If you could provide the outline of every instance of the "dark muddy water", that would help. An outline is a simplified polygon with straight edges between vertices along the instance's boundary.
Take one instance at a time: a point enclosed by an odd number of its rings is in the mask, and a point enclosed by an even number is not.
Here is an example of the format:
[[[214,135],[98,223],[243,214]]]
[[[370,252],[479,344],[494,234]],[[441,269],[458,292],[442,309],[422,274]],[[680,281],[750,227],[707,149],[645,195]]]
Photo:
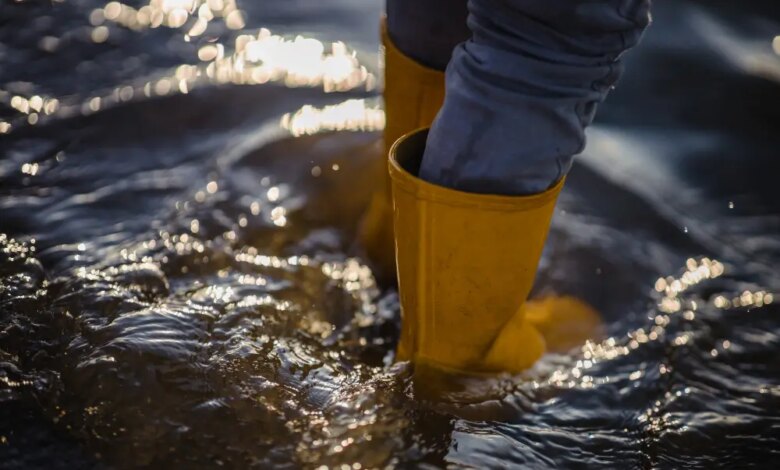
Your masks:
[[[355,225],[376,179],[379,133],[383,125],[377,55],[380,1],[195,0],[118,3],[95,0],[22,1],[0,3],[0,316],[0,468],[247,467],[366,468],[417,466],[647,468],[776,467],[780,454],[780,280],[780,202],[776,172],[780,133],[780,11],[774,1],[656,1],[654,26],[627,62],[628,71],[602,111],[562,196],[537,281],[536,293],[574,294],[595,305],[606,320],[608,337],[561,355],[549,355],[521,377],[501,377],[478,384],[466,403],[454,407],[419,400],[407,365],[392,363],[400,323],[395,290],[379,287],[353,240]]]

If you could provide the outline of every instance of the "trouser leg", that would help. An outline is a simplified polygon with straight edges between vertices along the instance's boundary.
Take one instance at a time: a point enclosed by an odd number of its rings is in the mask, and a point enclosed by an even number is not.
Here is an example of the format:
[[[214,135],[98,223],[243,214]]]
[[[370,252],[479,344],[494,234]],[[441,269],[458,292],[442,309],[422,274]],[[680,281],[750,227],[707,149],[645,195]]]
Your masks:
[[[471,34],[467,26],[467,13],[466,0],[387,0],[386,10],[387,14],[387,24],[389,36],[401,52],[425,66],[439,70],[445,69],[456,45],[468,39]]]
[[[622,71],[621,54],[637,43],[649,20],[650,0],[592,0],[585,2],[566,0],[470,0],[468,23],[473,38],[457,46],[447,69],[445,101],[431,129],[420,173],[423,179],[444,186],[470,192],[515,195],[538,193],[552,186],[568,172],[574,155],[582,151],[585,145],[585,128],[592,122],[597,107],[617,81]]]

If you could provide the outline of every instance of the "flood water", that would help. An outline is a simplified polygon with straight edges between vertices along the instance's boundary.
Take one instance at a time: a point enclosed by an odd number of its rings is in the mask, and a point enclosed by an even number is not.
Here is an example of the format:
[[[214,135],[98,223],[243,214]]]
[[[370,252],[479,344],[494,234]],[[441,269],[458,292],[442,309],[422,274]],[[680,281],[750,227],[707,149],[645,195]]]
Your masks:
[[[559,202],[535,289],[537,294],[572,294],[594,305],[605,319],[608,335],[565,354],[549,355],[524,375],[486,380],[456,407],[419,399],[407,364],[392,365],[400,322],[395,289],[378,285],[354,241],[355,226],[376,179],[382,125],[377,23],[382,7],[380,0],[206,0],[111,2],[96,0],[19,0],[0,7],[0,468],[252,467],[307,468],[443,467],[773,468],[780,456],[780,205],[776,173],[780,134],[780,11],[773,0],[748,2],[657,0],[654,23],[641,46],[627,58],[627,73],[603,108]]]

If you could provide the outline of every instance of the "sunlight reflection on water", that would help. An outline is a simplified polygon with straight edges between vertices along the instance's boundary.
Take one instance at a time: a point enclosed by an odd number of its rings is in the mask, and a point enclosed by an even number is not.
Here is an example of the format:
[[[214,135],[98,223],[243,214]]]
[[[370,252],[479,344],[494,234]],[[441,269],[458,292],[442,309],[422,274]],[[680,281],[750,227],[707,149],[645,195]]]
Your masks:
[[[314,38],[298,35],[290,39],[273,33],[267,28],[261,28],[255,33],[243,32],[232,40],[232,47],[228,48],[219,38],[226,35],[215,25],[211,25],[213,31],[197,50],[193,59],[200,60],[200,64],[181,64],[170,72],[141,83],[131,83],[117,86],[109,92],[81,100],[77,97],[56,98],[43,95],[24,96],[0,90],[0,102],[5,101],[22,116],[0,121],[0,134],[6,134],[19,126],[36,125],[52,114],[61,119],[80,114],[87,115],[142,97],[149,98],[188,93],[201,85],[259,85],[267,83],[279,83],[289,87],[320,87],[327,93],[361,89],[370,93],[377,88],[377,77],[358,61],[356,53],[342,42],[324,43]],[[88,20],[94,27],[91,34],[92,42],[105,43],[111,31],[103,24],[107,22],[138,32],[161,27],[187,31],[180,39],[187,43],[206,33],[214,20],[221,20],[229,30],[242,30],[245,25],[242,12],[238,9],[234,0],[153,0],[139,9],[115,1],[109,2],[102,8],[92,10]],[[379,129],[376,113],[372,114],[365,129]],[[326,114],[332,120],[335,109]],[[305,119],[313,119],[313,113],[307,113]],[[337,109],[345,110],[353,105],[347,105]],[[355,117],[346,116],[341,120],[349,120]],[[333,127],[332,123],[324,127]]]

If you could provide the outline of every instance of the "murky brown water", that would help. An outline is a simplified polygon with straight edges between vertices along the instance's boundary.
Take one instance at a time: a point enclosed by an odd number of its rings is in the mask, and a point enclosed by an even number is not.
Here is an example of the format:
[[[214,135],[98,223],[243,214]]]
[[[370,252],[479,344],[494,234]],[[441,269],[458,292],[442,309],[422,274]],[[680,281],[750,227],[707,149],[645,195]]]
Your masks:
[[[466,466],[485,467],[771,467],[780,449],[780,314],[775,297],[780,287],[780,208],[770,167],[778,144],[780,58],[771,48],[780,20],[769,1],[742,8],[723,2],[656,2],[656,22],[603,113],[560,201],[535,291],[577,295],[597,307],[607,321],[608,337],[563,355],[549,355],[524,375],[474,383],[457,406],[421,401],[405,364],[392,365],[399,324],[395,290],[378,287],[353,241],[354,228],[375,180],[382,115],[378,100],[375,26],[381,3],[352,1],[180,2],[195,13],[168,2],[109,3],[96,0],[5,3],[0,13],[0,243],[0,467],[348,467]]]

